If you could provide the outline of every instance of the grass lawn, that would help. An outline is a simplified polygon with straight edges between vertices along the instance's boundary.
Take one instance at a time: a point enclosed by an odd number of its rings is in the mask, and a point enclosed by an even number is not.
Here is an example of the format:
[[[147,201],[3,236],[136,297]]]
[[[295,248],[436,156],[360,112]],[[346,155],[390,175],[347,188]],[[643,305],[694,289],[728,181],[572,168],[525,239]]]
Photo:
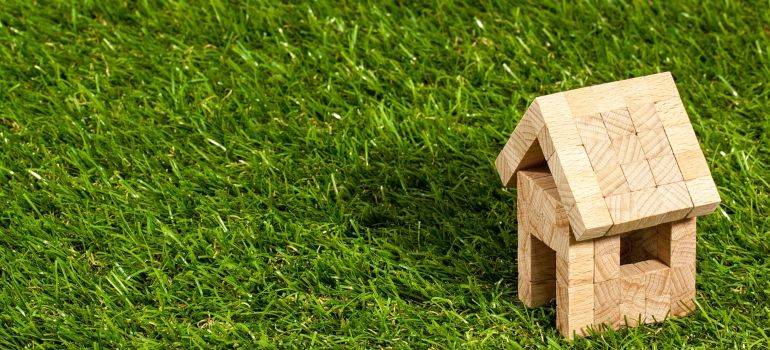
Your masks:
[[[768,347],[770,307],[770,145],[770,4],[766,1],[579,2],[467,5],[456,1],[418,5],[337,3],[321,1],[283,5],[276,2],[194,1],[46,1],[8,0],[0,7],[0,348],[43,347],[282,347],[498,348],[541,347],[682,348]],[[661,71],[672,71],[724,201],[717,212],[698,221],[698,311],[689,317],[569,342],[556,332],[553,305],[528,310],[517,300],[515,192],[501,187],[492,162],[534,96]]]

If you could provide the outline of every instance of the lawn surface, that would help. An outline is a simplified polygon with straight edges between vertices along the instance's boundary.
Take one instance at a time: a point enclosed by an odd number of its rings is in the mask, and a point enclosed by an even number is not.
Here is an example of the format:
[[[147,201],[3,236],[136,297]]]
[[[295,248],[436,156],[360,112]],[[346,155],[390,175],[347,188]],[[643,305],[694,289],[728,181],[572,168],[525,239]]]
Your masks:
[[[11,0],[0,3],[0,347],[191,347],[389,347],[393,348],[604,347],[767,347],[770,307],[770,222],[768,218],[770,165],[770,6],[769,2],[686,1],[531,4],[527,5],[434,3],[418,6],[314,2],[281,6],[272,1],[234,5],[234,1],[45,1]],[[721,193],[723,206],[698,222],[698,310],[693,316],[567,343],[556,332],[553,306],[526,310],[516,297],[516,254],[515,191],[502,189],[492,163],[528,103],[537,95],[662,71],[672,71]]]

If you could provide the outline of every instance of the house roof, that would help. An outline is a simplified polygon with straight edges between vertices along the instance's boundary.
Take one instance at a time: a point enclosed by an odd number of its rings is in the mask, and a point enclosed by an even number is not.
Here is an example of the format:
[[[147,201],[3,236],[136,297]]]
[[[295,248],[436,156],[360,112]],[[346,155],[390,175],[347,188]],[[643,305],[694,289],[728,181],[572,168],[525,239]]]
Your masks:
[[[577,240],[585,240],[607,235],[614,235],[677,220],[704,215],[714,211],[721,200],[671,74],[667,72],[603,84],[537,97],[519,122],[496,161],[497,170],[504,186],[515,186],[517,171],[547,163],[556,183],[560,199],[568,213],[571,228]]]

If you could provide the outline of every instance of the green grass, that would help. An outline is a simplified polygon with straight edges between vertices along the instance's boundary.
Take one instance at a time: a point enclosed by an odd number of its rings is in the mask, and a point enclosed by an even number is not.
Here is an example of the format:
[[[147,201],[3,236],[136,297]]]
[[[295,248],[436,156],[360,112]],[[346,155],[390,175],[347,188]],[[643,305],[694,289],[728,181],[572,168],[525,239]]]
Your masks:
[[[227,1],[9,1],[0,8],[0,347],[258,347],[516,348],[520,347],[767,347],[770,310],[770,185],[770,56],[770,3],[721,1],[601,2],[467,5],[453,2],[416,5],[309,2],[284,6],[271,1],[235,5]],[[515,191],[502,189],[492,163],[526,106],[537,95],[662,71],[672,71],[721,192],[723,206],[698,222],[698,311],[689,317],[569,342],[557,335],[553,305],[529,310],[516,300]]]

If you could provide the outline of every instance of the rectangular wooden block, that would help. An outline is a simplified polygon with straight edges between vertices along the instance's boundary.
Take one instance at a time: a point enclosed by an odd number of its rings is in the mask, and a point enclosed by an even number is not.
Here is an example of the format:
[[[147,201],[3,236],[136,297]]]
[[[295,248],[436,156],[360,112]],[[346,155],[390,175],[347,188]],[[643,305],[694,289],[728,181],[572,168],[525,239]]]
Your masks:
[[[702,177],[711,177],[711,174],[704,156],[700,149],[695,149],[697,150],[685,151],[675,154],[675,158],[682,174],[683,180],[690,180]]]
[[[645,277],[643,272],[636,266],[632,264],[621,265],[620,269],[621,279],[621,296],[620,311],[622,323],[631,326],[639,325],[639,321],[644,319],[645,312],[645,302],[646,298],[644,284]]]
[[[658,186],[682,181],[684,180],[677,161],[675,157],[672,155],[666,155],[655,158],[649,159],[648,162],[656,184]]]
[[[620,303],[621,305],[621,280],[618,278],[599,282],[594,285],[594,323],[597,325],[606,325],[616,330],[621,324]]]
[[[665,319],[669,312],[670,308],[670,268],[658,260],[648,260],[635,265],[645,273],[645,323],[650,323],[659,322]]]
[[[656,184],[651,169],[646,159],[629,163],[622,164],[621,167],[631,190],[632,191],[637,191],[649,188],[654,188]]]
[[[618,158],[618,161],[622,164],[645,160],[645,157],[639,137],[635,134],[629,134],[612,138],[611,142],[612,148],[615,152]]]
[[[687,216],[692,210],[693,204],[685,182],[677,182],[660,186],[656,189],[662,200],[665,205],[665,213],[663,216],[662,222],[667,222],[679,220]]]
[[[575,286],[568,286],[557,281],[557,326],[562,335],[570,339],[576,335],[581,336],[587,335],[589,328],[593,326],[594,322],[594,285],[590,284]]]
[[[695,302],[694,304],[696,285],[696,271],[694,267],[673,267],[671,270],[671,314],[675,316],[683,316],[688,314],[695,309]]]
[[[627,108],[620,108],[609,111],[600,113],[609,136],[612,139],[623,137],[635,134],[635,128],[629,112]]]
[[[685,109],[681,101],[678,97],[672,97],[655,102],[655,107],[659,117],[664,127],[665,128],[686,125],[691,125]]]
[[[606,204],[603,198],[599,198],[578,202],[568,211],[568,215],[573,234],[579,240],[583,241],[605,235],[612,226],[613,222]]]
[[[597,169],[596,174],[599,185],[602,191],[602,195],[606,197],[618,194],[628,193],[632,191],[622,170],[622,168],[618,165]]]
[[[607,139],[605,140],[589,140],[584,145],[592,167],[595,169],[603,169],[609,167],[618,167],[620,164],[613,150],[611,141]]]
[[[635,103],[628,106],[631,118],[634,124],[636,131],[640,133],[651,130],[662,128],[663,124],[657,114],[654,103],[650,102],[646,103]]]
[[[665,130],[662,127],[660,128],[639,132],[638,134],[646,159],[650,159],[669,155],[673,155]]]
[[[693,209],[689,212],[688,217],[694,217],[704,215],[713,212],[718,206],[721,201],[717,188],[711,176],[707,176],[690,180],[685,182],[693,204]]]
[[[619,280],[620,274],[620,236],[608,236],[594,239],[594,283],[603,282],[609,280]]]
[[[609,142],[610,140],[609,135],[605,127],[603,119],[599,113],[593,113],[591,114],[581,115],[575,118],[575,123],[583,144],[587,144],[601,142]]]

